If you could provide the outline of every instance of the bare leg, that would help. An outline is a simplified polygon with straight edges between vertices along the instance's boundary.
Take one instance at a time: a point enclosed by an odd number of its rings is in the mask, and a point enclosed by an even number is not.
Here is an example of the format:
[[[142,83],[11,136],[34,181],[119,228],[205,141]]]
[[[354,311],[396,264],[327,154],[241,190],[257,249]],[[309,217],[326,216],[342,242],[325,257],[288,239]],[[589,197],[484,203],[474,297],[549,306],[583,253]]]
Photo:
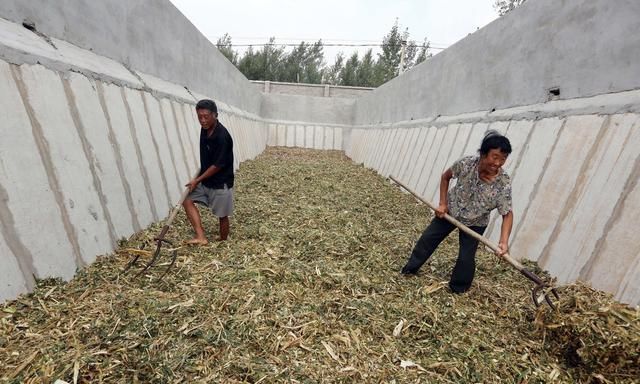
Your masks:
[[[228,216],[224,216],[226,217],[219,218],[220,230],[220,236],[215,240],[222,241],[227,240],[227,239],[229,232],[229,220]]]
[[[204,245],[208,243],[208,241],[204,233],[199,212],[192,199],[184,199],[183,206],[188,219],[192,226],[195,232],[195,237],[187,242],[189,244]]]

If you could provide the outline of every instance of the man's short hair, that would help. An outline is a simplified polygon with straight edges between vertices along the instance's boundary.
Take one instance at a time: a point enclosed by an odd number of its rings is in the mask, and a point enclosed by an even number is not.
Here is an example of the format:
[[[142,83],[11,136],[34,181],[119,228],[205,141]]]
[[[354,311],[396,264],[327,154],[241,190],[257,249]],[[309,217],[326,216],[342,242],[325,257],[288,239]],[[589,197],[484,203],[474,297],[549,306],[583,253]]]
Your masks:
[[[218,114],[217,107],[214,101],[209,99],[203,99],[199,101],[198,101],[196,105],[196,110],[202,109],[206,109],[212,112]]]

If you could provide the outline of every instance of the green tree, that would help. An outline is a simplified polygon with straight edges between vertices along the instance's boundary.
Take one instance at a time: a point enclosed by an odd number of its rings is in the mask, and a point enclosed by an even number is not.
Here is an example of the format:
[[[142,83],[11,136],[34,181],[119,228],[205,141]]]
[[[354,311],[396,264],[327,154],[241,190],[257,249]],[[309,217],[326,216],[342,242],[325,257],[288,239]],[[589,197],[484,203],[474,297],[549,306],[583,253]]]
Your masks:
[[[407,27],[402,34],[399,31],[398,21],[397,20],[389,33],[383,38],[382,52],[379,56],[374,68],[374,85],[378,86],[396,77],[399,73],[407,70],[431,56],[428,39],[425,38],[422,46],[418,46],[415,41],[409,39],[410,35]],[[400,67],[402,61],[402,69]],[[404,59],[401,58],[404,54]]]
[[[277,81],[290,82],[297,83],[302,82],[304,68],[303,64],[305,55],[306,55],[307,46],[304,41],[303,41],[290,52],[284,55],[282,62],[278,69]]]
[[[494,4],[494,8],[498,11],[499,15],[502,16],[511,11],[526,1],[527,0],[496,0]]]
[[[238,54],[232,47],[232,41],[231,37],[226,32],[223,37],[219,38],[216,43],[218,49],[231,63],[237,66],[238,62]]]
[[[320,40],[313,44],[306,44],[303,42],[297,47],[298,51],[295,48],[289,55],[289,57],[293,57],[292,63],[296,64],[297,68],[290,67],[290,70],[296,71],[296,82],[319,84],[322,80],[322,70],[324,63],[323,42]]]
[[[249,80],[261,80],[276,81],[285,52],[285,46],[276,46],[274,37],[272,37],[267,44],[264,45],[262,49],[255,51],[250,46],[238,63],[238,68]]]
[[[356,75],[356,85],[364,87],[373,87],[377,86],[374,82],[374,61],[372,51],[370,48],[365,54],[359,64],[357,68]]]
[[[404,37],[400,33],[397,18],[389,33],[383,38],[383,42],[381,48],[383,52],[378,54],[378,58],[374,70],[375,83],[381,84],[386,82],[397,76],[400,62],[400,53]]]
[[[339,85],[348,86],[357,86],[357,73],[359,65],[358,53],[354,52],[346,62],[339,75],[340,81]]]
[[[323,81],[325,84],[338,85],[340,82],[340,74],[343,68],[344,64],[344,54],[340,51],[335,58],[334,64],[324,69],[323,74]]]
[[[407,70],[431,56],[429,42],[426,38],[420,46],[410,39],[408,28],[401,33],[397,18],[388,34],[384,36],[381,51],[374,61],[372,50],[368,50],[360,60],[356,50],[346,61],[344,53],[340,52],[332,65],[326,65],[324,58],[324,43],[320,40],[312,44],[303,41],[287,53],[284,46],[277,46],[273,37],[260,49],[249,48],[241,57],[233,48],[231,37],[227,34],[218,40],[217,45],[220,50],[248,79],[318,84],[322,83],[336,85],[376,87],[396,77],[400,71],[402,48],[404,43],[404,57],[402,71]]]
[[[432,57],[432,53],[429,51],[430,47],[430,42],[425,38],[418,54],[415,60],[415,65],[416,65],[422,62],[431,57]]]
[[[322,71],[325,65],[324,58],[324,46],[321,40],[319,40],[308,48],[307,53],[304,64],[305,68],[304,75],[305,73],[304,80],[305,82],[315,84],[320,84],[322,81]]]

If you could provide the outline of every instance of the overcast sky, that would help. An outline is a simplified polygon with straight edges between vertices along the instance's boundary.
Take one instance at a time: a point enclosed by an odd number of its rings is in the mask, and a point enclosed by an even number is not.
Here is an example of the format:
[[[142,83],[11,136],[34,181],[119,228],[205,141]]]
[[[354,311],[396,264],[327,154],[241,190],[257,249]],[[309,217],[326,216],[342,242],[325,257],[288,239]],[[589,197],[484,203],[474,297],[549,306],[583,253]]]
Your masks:
[[[322,39],[325,44],[378,44],[390,30],[396,19],[402,28],[408,28],[410,39],[420,44],[425,37],[431,42],[432,47],[445,48],[497,18],[497,13],[493,7],[494,0],[333,0],[315,1],[293,0],[170,0],[213,44],[227,32],[232,38],[233,44],[264,44],[272,35],[279,44],[289,43],[296,44],[301,41],[312,42]],[[343,51],[347,56],[357,49],[363,52],[368,48],[347,47],[324,47],[325,59],[331,64],[337,51]],[[243,52],[245,48],[238,46],[236,50]],[[440,49],[433,49],[433,54],[438,53]],[[375,47],[373,53],[380,52]]]

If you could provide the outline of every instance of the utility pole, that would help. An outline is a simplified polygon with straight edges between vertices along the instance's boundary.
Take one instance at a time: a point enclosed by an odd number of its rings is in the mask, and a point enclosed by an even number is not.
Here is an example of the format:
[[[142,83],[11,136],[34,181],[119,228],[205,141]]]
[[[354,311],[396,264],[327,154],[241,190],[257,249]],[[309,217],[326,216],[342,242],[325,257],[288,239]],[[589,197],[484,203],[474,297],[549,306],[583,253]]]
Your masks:
[[[405,51],[407,43],[406,39],[401,41],[400,61],[398,75],[402,74],[404,71]]]

